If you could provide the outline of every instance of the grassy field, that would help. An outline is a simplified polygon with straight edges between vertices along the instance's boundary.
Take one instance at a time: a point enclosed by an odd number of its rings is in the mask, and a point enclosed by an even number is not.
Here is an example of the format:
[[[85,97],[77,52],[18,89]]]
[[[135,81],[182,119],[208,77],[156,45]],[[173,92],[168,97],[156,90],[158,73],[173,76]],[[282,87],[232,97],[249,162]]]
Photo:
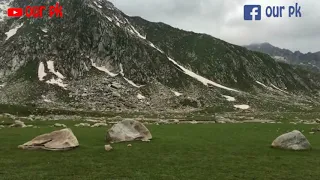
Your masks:
[[[104,151],[104,139],[106,128],[78,128],[70,126],[80,143],[80,147],[71,151],[61,152],[55,152],[40,150],[34,151],[20,150],[17,146],[43,133],[49,132],[58,128],[51,128],[46,125],[38,129],[28,128],[5,128],[0,130],[0,180],[13,180],[18,179],[29,180],[73,179],[77,180],[92,179],[135,179],[139,180],[148,179],[152,180],[157,179],[196,179],[203,180],[207,179],[228,180],[242,179],[247,180],[285,180],[289,179],[296,180],[320,179],[320,134],[311,135],[308,133],[313,126],[309,125],[275,124],[212,124],[204,125],[200,124],[194,125],[186,124],[184,125],[154,125],[148,126],[155,138],[150,142],[132,142],[132,147],[127,147],[127,143],[112,144],[114,150],[110,152]],[[311,151],[298,152],[275,149],[270,148],[270,143],[279,135],[293,129],[303,130],[313,147]]]

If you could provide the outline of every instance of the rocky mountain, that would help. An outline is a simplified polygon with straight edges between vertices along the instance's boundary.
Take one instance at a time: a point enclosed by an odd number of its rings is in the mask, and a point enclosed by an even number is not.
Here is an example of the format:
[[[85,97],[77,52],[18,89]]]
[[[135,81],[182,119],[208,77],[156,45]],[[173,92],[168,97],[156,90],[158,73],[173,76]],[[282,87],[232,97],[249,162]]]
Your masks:
[[[292,64],[301,65],[306,68],[313,70],[319,71],[320,69],[320,51],[318,52],[312,53],[310,52],[305,54],[298,51],[293,52],[287,49],[282,49],[274,46],[269,43],[263,43],[259,44],[253,44],[246,46],[244,46],[250,50],[256,51],[268,54],[277,60],[280,61]]]
[[[126,15],[109,2],[105,0],[59,0],[59,4],[63,6],[63,18],[49,17],[45,15],[41,18],[30,18],[24,17],[10,19],[4,16],[0,19],[0,103],[39,107],[78,110],[111,111],[166,111],[183,112],[196,109],[221,108],[230,110],[243,109],[254,111],[260,109],[278,109],[282,106],[287,107],[293,104],[305,108],[318,103],[318,93],[320,86],[320,74],[282,63],[277,62],[267,54],[250,51],[243,47],[234,45],[208,35],[185,31],[162,23],[153,23],[138,17],[130,17]],[[1,8],[10,6],[15,7],[37,6],[42,5],[47,6],[54,5],[57,1],[25,0],[14,0],[12,1],[3,1]]]

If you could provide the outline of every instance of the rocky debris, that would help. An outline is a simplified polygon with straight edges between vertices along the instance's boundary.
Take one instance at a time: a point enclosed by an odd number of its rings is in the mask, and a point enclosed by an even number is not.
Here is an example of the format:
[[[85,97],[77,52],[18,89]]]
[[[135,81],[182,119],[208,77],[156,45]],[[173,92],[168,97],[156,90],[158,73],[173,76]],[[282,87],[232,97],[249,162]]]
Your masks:
[[[23,128],[27,127],[24,122],[23,122],[19,120],[15,120],[14,122],[15,123],[9,126],[10,127],[19,127]]]
[[[106,151],[110,151],[114,148],[110,145],[105,145],[105,149]]]
[[[67,128],[64,129],[55,131],[54,131],[50,133],[44,134],[36,137],[30,141],[18,146],[19,148],[24,149],[41,149],[57,151],[65,150],[69,150],[79,146],[79,143],[76,137],[73,133],[71,129]]]
[[[5,128],[5,126],[4,125],[0,125],[0,128]]]
[[[77,127],[88,127],[92,126],[88,123],[80,123],[75,125]]]
[[[61,127],[65,128],[68,127],[64,124],[56,123],[55,122],[54,127]]]
[[[96,123],[91,126],[92,127],[105,127],[109,125],[105,123],[104,123]]]
[[[107,131],[106,140],[113,142],[133,141],[134,140],[148,140],[152,139],[152,136],[150,132],[141,122],[133,120],[124,120],[114,125]]]
[[[294,131],[284,134],[280,136],[273,141],[271,146],[275,148],[285,149],[294,150],[304,150],[311,149],[311,146],[309,142],[305,136],[299,131],[298,130],[294,130]]]
[[[127,147],[132,147],[132,145],[130,144],[128,144]]]
[[[309,132],[309,134],[315,134],[315,132]]]
[[[2,113],[2,117],[14,120],[16,119],[16,116],[13,115],[8,113],[4,113],[3,115]]]
[[[176,119],[173,121],[175,124],[179,124],[180,121]]]
[[[114,116],[116,117],[109,118],[109,120],[116,121],[122,121],[124,119],[120,116]]]
[[[198,122],[194,120],[189,123],[191,124],[198,124]]]

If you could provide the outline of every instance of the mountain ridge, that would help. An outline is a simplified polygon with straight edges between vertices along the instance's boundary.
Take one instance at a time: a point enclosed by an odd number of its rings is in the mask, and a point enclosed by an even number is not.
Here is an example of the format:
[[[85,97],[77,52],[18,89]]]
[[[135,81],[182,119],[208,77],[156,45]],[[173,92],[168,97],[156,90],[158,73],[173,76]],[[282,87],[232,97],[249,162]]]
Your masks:
[[[24,17],[19,19],[6,19],[0,22],[0,81],[5,84],[0,90],[0,103],[9,104],[32,104],[36,106],[54,108],[68,108],[81,110],[114,111],[161,111],[179,109],[200,109],[217,106],[222,106],[226,109],[233,109],[241,104],[249,104],[252,110],[259,108],[270,101],[282,104],[289,104],[293,96],[297,96],[302,93],[305,97],[296,99],[305,103],[312,99],[316,100],[316,93],[320,89],[319,74],[277,62],[266,54],[248,51],[246,48],[234,45],[208,35],[181,30],[162,23],[153,23],[140,18],[127,16],[108,1],[102,0],[60,0],[60,4],[64,7],[64,19],[49,18],[45,17],[41,19],[28,19]],[[20,8],[28,4],[37,5],[47,5],[50,3],[37,0],[32,1],[15,0],[11,3]],[[10,37],[6,34],[15,30]],[[235,101],[231,101],[229,97],[235,97]],[[282,102],[278,101],[279,97],[283,98]]]

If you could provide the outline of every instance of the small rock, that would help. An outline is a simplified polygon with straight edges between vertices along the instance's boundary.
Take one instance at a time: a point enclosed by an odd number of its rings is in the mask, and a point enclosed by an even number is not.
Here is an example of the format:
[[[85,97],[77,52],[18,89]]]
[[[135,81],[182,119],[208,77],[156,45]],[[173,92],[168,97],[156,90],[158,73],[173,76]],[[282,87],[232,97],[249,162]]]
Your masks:
[[[194,120],[189,123],[191,124],[198,124],[198,122]],[[223,122],[224,122],[224,121],[223,120]]]
[[[107,151],[111,151],[113,149],[111,145],[105,145],[105,150]]]
[[[90,124],[88,123],[80,123],[75,125],[77,127],[90,127]]]
[[[130,144],[126,145],[129,147],[132,147],[132,145]]]
[[[175,124],[179,124],[180,121],[176,119],[174,121]]]
[[[105,127],[109,125],[105,123],[104,123],[96,123],[90,127]]]
[[[315,132],[309,132],[309,134],[315,134]]]
[[[112,92],[112,96],[115,97],[121,97],[121,95],[117,92]]]
[[[55,122],[54,127],[61,127],[66,128],[67,126],[63,124],[57,123],[56,124]]]

